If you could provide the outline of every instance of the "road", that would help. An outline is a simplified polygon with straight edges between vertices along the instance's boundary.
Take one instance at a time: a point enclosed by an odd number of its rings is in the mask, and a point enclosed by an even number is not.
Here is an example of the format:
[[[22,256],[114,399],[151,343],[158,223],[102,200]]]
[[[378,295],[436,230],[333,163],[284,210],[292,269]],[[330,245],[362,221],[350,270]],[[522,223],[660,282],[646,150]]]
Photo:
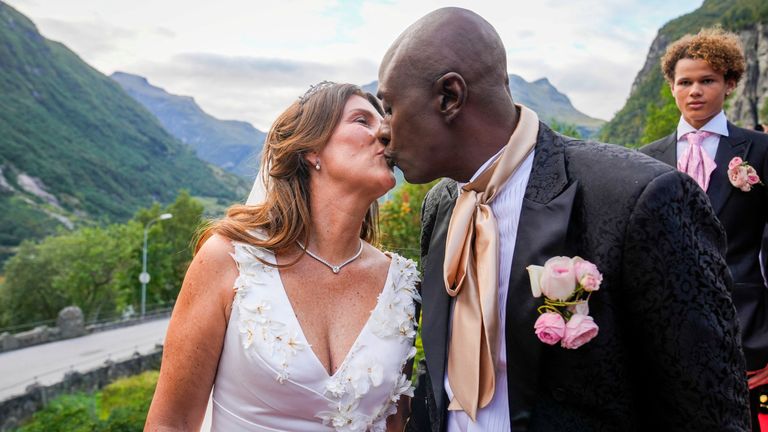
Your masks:
[[[49,385],[61,381],[65,374],[71,370],[84,372],[101,365],[108,359],[116,361],[128,358],[135,352],[146,353],[152,350],[156,344],[162,344],[170,318],[164,318],[131,326],[100,332],[77,338],[44,344],[0,354],[0,401],[24,392],[27,386],[36,381],[43,385]]]

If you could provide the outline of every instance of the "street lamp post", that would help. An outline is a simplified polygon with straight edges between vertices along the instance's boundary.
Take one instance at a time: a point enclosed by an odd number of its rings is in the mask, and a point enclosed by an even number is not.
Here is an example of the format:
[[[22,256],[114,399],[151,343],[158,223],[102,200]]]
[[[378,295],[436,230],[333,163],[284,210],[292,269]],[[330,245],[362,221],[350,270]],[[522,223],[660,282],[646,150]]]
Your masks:
[[[147,223],[144,229],[142,260],[142,271],[139,276],[139,280],[141,284],[141,318],[144,318],[146,306],[146,285],[150,280],[150,276],[147,270],[147,254],[148,232],[152,224],[158,221],[170,219],[174,216],[169,213],[164,213]]]

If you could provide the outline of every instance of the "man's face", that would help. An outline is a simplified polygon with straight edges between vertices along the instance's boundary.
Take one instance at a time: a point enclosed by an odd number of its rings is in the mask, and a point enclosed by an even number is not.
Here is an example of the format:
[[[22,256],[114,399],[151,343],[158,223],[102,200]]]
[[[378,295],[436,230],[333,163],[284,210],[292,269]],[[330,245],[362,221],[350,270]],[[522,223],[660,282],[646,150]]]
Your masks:
[[[410,78],[398,79],[398,66],[396,61],[391,61],[387,64],[383,64],[380,70],[378,96],[382,101],[385,114],[378,132],[378,137],[386,146],[385,155],[391,164],[397,165],[403,172],[406,180],[411,183],[426,183],[442,176],[447,155],[447,146],[442,138],[445,126],[441,122],[437,110],[431,106],[430,89],[425,86],[409,84]]]

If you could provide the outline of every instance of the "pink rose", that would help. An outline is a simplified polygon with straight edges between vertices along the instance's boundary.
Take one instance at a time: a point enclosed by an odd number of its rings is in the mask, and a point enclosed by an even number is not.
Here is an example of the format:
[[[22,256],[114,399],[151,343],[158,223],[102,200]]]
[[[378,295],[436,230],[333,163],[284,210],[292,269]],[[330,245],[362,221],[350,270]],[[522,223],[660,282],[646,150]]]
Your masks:
[[[733,170],[735,167],[740,166],[743,162],[743,160],[739,157],[734,157],[729,163],[728,168],[729,166],[729,170]]]
[[[589,313],[589,308],[588,303],[587,301],[583,301],[574,305],[570,305],[566,307],[567,310],[573,314],[577,314],[588,315]]]
[[[746,168],[742,166],[738,166],[734,168],[729,170],[728,173],[729,180],[734,187],[738,188],[743,191],[747,192],[751,190],[751,186],[748,180],[748,176]]]
[[[598,333],[599,328],[598,327],[591,316],[579,314],[572,315],[565,327],[565,333],[561,342],[561,347],[569,349],[576,349],[593,339]]]
[[[574,265],[575,276],[579,283],[585,291],[590,292],[598,290],[603,279],[602,275],[598,270],[595,264],[591,263],[591,262],[579,259]]]
[[[746,174],[747,174],[747,182],[751,185],[753,185],[761,182],[755,170],[752,166],[748,166]]]
[[[571,258],[559,256],[551,258],[544,263],[544,269],[540,281],[540,289],[543,294],[550,299],[564,301],[568,299],[576,288],[576,279],[574,271],[573,261]]]
[[[539,316],[534,325],[535,333],[540,340],[545,343],[551,345],[555,345],[562,339],[565,332],[566,326],[564,319],[560,314],[552,312],[547,312]]]

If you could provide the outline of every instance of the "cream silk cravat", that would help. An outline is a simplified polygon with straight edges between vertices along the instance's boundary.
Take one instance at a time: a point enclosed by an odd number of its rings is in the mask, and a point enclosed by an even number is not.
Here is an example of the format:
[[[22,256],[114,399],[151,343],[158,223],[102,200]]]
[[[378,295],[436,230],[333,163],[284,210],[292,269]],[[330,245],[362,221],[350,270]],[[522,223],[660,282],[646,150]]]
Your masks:
[[[489,205],[501,187],[535,147],[539,126],[537,114],[524,106],[518,104],[519,112],[518,124],[499,158],[473,181],[463,186],[450,219],[447,236],[444,266],[444,280],[448,294],[456,298],[453,313],[447,368],[448,378],[453,397],[449,406],[449,410],[464,410],[475,422],[478,409],[490,404],[495,389],[494,356],[493,351],[497,349],[497,335],[499,327],[498,304],[498,277],[499,235],[496,220]]]

